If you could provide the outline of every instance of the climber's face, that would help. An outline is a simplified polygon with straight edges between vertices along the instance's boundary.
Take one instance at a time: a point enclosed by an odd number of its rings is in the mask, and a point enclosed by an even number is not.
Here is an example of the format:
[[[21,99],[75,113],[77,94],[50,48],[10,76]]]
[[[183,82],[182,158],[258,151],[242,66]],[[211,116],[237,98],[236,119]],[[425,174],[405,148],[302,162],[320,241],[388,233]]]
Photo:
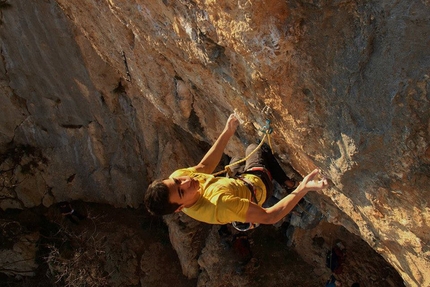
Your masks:
[[[188,176],[181,176],[167,179],[163,181],[169,189],[169,197],[171,203],[178,203],[180,206],[177,211],[177,212],[182,210],[182,208],[191,206],[197,201],[200,196],[199,190],[200,188],[198,180],[192,178]]]

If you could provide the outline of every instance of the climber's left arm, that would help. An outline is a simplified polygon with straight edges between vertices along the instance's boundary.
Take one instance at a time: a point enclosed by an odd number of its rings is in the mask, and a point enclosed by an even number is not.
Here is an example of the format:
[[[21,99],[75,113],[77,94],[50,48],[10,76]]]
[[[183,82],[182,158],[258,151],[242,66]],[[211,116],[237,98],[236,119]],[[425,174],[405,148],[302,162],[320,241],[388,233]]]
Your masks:
[[[197,172],[205,173],[209,174],[213,172],[219,163],[223,154],[223,152],[227,144],[230,139],[234,134],[239,124],[238,120],[234,114],[231,114],[228,119],[224,128],[222,132],[215,142],[209,150],[202,159],[199,164],[194,167]]]
[[[316,169],[307,175],[296,189],[290,194],[271,207],[265,208],[259,206],[253,203],[250,203],[246,216],[246,222],[258,223],[265,224],[275,224],[289,213],[308,192],[312,190],[314,191],[324,189],[328,184],[326,179],[324,178],[318,181],[315,180],[320,172],[318,169]]]

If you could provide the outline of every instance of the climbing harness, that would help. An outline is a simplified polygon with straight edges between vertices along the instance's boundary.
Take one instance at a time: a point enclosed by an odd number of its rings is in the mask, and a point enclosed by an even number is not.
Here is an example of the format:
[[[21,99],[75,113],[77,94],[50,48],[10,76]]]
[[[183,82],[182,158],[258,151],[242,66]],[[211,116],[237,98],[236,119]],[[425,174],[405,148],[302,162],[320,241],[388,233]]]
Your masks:
[[[215,176],[225,173],[231,176],[231,171],[230,167],[231,167],[244,162],[260,148],[264,143],[266,138],[267,138],[271,151],[272,149],[271,141],[270,138],[270,134],[274,131],[270,126],[270,120],[266,118],[266,125],[259,130],[264,133],[264,134],[258,146],[251,152],[247,156],[242,159],[225,166],[224,170],[219,172],[211,174]],[[243,222],[239,222],[235,221],[231,223],[236,230],[244,232],[255,228],[259,226],[259,223]],[[251,197],[255,204],[259,204],[258,203],[255,193],[255,188],[253,184],[248,181],[243,177],[236,177],[239,179],[247,186],[251,193]],[[269,171],[264,168],[263,172],[267,173],[270,179],[272,178]]]
[[[258,201],[256,197],[256,191],[254,185],[250,182],[245,178],[246,177],[241,176],[236,177],[236,178],[242,181],[248,188],[251,192],[251,197],[253,202],[254,200],[254,203],[258,204]]]

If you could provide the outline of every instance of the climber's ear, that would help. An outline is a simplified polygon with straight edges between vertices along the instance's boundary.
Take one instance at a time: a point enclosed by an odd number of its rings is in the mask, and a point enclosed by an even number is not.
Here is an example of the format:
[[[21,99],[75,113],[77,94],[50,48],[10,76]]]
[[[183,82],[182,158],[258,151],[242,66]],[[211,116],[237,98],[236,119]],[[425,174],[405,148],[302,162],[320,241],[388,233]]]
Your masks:
[[[175,213],[180,212],[181,212],[184,207],[184,205],[182,205],[178,207],[175,211]]]

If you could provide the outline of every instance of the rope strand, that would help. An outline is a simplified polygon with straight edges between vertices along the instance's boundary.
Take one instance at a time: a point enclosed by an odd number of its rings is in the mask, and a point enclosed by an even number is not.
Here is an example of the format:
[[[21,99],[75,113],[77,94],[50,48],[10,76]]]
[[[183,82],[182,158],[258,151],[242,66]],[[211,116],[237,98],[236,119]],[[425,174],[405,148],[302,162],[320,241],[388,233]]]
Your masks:
[[[262,139],[257,147],[250,153],[245,157],[242,159],[230,164],[225,166],[224,170],[212,174],[213,176],[217,176],[224,173],[228,173],[231,167],[241,163],[245,161],[253,154],[262,146],[264,142],[266,137],[268,138],[269,145],[272,151],[272,147],[271,143],[270,138],[271,129],[267,129]]]

